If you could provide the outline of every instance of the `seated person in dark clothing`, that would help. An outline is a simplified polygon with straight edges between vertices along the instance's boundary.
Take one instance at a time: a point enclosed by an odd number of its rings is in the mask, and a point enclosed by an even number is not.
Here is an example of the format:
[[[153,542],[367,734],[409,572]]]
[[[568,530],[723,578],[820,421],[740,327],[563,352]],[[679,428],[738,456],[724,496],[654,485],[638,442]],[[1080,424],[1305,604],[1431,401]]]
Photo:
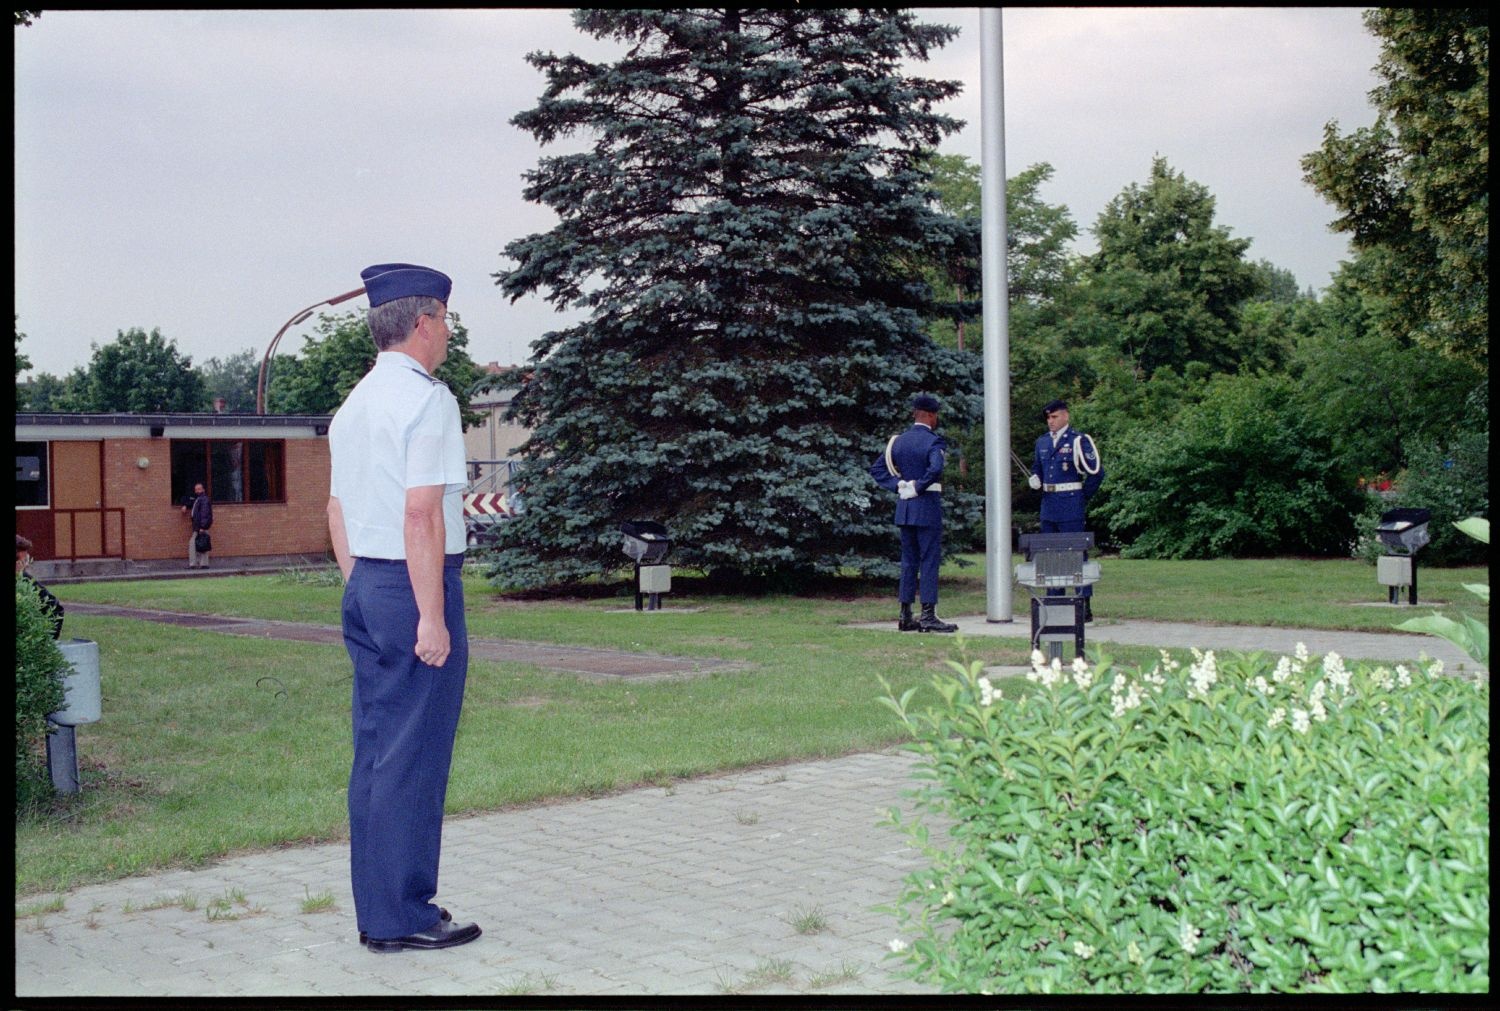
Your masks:
[[[31,553],[33,544],[27,538],[16,535],[16,575],[36,587],[43,604],[43,609],[52,622],[52,635],[55,640],[60,637],[64,614],[64,608],[58,598],[26,571],[33,559]]]

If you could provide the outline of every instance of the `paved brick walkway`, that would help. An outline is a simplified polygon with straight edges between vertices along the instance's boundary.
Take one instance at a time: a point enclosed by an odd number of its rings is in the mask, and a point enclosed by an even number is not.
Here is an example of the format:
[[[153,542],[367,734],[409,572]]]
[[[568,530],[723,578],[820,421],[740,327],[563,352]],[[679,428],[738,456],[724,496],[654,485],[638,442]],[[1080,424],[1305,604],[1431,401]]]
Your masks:
[[[910,787],[911,758],[893,754],[859,754],[645,788],[613,796],[446,821],[439,899],[460,921],[477,920],[485,931],[480,940],[452,950],[376,955],[357,943],[345,843],[292,848],[231,858],[202,869],[173,871],[80,888],[61,896],[63,909],[16,918],[16,995],[26,997],[481,995],[620,995],[752,993],[917,994],[931,991],[894,977],[886,957],[895,921],[872,907],[891,901],[920,856],[880,818]],[[796,925],[808,913],[822,918],[822,929],[802,935]],[[306,913],[306,899],[331,894],[332,909]],[[229,897],[228,918],[214,918],[213,901]],[[38,896],[17,906],[37,909],[54,896]]]

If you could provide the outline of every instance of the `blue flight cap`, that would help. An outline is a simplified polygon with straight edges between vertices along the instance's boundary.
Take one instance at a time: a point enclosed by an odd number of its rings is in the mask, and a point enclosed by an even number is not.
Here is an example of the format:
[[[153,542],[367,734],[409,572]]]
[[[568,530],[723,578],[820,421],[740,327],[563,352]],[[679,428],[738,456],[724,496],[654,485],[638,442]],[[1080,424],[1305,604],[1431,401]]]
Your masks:
[[[403,263],[374,264],[360,271],[371,308],[399,298],[414,296],[425,296],[434,298],[446,304],[451,291],[452,281],[447,275],[427,267]]]
[[[914,411],[924,411],[936,414],[940,412],[940,405],[938,400],[933,396],[926,394],[919,394],[913,398],[911,406]]]
[[[1041,420],[1045,423],[1048,415],[1056,411],[1063,410],[1068,410],[1068,406],[1066,402],[1060,399],[1055,399],[1047,404],[1042,410],[1041,415]]]

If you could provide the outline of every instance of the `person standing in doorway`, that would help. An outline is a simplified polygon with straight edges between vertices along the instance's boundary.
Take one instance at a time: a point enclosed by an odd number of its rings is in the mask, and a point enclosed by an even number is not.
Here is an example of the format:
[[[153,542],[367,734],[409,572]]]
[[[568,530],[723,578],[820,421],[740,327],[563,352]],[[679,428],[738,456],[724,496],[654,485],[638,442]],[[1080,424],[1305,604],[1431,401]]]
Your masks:
[[[942,551],[942,474],[945,464],[946,440],[936,432],[940,403],[935,397],[923,393],[912,400],[913,426],[889,440],[886,449],[870,466],[870,474],[881,487],[898,494],[895,520],[901,540],[901,572],[898,587],[898,630],[928,633],[956,633],[957,625],[944,622],[937,616],[938,574]],[[919,595],[922,605],[921,619],[913,620],[912,605]]]
[[[354,754],[348,789],[352,889],[361,942],[374,952],[445,948],[472,942],[482,934],[477,923],[456,924],[433,900],[437,891],[444,802],[467,673],[468,651],[461,572],[466,540],[461,508],[467,465],[456,397],[433,373],[448,355],[450,278],[434,269],[408,264],[378,264],[361,272],[370,305],[369,328],[379,353],[375,363],[337,411],[330,425],[331,476],[328,509],[330,536],[346,585],[342,606],[343,636],[354,667],[352,717]]]
[[[1042,533],[1074,533],[1086,530],[1086,504],[1097,491],[1105,475],[1093,438],[1071,428],[1068,404],[1061,400],[1054,400],[1043,407],[1042,418],[1049,430],[1036,441],[1029,483],[1031,488],[1043,492],[1040,516]],[[1092,585],[1085,585],[1080,593],[1085,599],[1085,622],[1094,620],[1091,605]],[[1059,590],[1048,590],[1048,596],[1063,595]]]
[[[200,534],[206,537],[213,522],[212,504],[203,482],[199,482],[194,485],[194,494],[191,503],[183,506],[183,512],[190,515],[192,527],[188,544],[188,568],[208,568],[212,547],[211,540],[205,541],[207,548],[199,550]]]

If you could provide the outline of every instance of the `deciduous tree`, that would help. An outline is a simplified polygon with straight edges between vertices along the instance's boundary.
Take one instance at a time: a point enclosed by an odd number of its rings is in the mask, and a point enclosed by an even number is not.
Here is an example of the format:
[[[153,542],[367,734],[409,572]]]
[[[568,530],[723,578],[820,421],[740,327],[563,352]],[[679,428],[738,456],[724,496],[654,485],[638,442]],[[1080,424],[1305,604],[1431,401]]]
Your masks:
[[[211,358],[198,367],[210,400],[221,397],[225,399],[227,411],[253,413],[256,408],[256,396],[261,358],[261,354],[252,348],[220,358]]]
[[[1302,159],[1306,179],[1340,212],[1331,227],[1348,234],[1359,252],[1386,249],[1370,287],[1393,304],[1386,325],[1488,369],[1488,72],[1489,14],[1478,8],[1427,8],[1377,8],[1364,13],[1365,25],[1382,43],[1377,70],[1382,82],[1370,94],[1379,115],[1373,126],[1342,135],[1335,120],[1326,125],[1323,147]]]
[[[1247,352],[1239,339],[1238,311],[1244,301],[1259,292],[1266,278],[1243,258],[1250,240],[1231,237],[1227,228],[1213,224],[1215,201],[1206,186],[1190,181],[1159,157],[1154,159],[1147,183],[1130,185],[1106,206],[1093,229],[1100,249],[1085,260],[1083,275],[1087,309],[1104,324],[1096,328],[1145,378],[1161,367],[1181,368],[1188,362],[1204,362],[1215,372],[1235,372]]]
[[[81,392],[85,410],[91,412],[191,412],[204,410],[208,405],[202,378],[193,370],[191,358],[180,353],[174,340],[165,338],[156,327],[148,334],[140,327],[118,332],[117,340],[102,346],[94,344],[85,384]]]

